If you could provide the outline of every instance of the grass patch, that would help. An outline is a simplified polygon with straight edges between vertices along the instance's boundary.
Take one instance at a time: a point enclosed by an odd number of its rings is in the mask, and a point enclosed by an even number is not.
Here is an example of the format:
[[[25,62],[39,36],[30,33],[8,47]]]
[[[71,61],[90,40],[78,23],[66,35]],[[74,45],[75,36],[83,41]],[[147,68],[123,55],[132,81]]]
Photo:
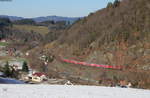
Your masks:
[[[0,46],[7,46],[9,44],[6,42],[0,42]]]
[[[23,62],[28,60],[24,58],[23,58],[17,58],[16,61],[20,61]]]
[[[13,25],[14,28],[19,30],[23,30],[29,32],[33,31],[44,35],[48,33],[49,31],[48,27],[43,26],[39,26],[27,25]]]

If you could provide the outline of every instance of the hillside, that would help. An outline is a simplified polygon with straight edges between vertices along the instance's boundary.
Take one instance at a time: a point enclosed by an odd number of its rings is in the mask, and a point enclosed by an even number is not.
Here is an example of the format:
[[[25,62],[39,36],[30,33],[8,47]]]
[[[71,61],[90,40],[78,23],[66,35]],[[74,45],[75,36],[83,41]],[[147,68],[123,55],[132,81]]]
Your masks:
[[[93,41],[97,41],[100,43],[101,41],[103,45],[107,40],[108,43],[113,41],[121,39],[127,41],[127,40],[131,40],[136,41],[136,39],[139,40],[144,38],[145,37],[149,37],[145,34],[148,34],[149,30],[150,22],[149,24],[150,15],[149,8],[150,10],[149,1],[147,0],[138,0],[134,1],[128,0],[124,0],[116,6],[114,8],[113,4],[112,6],[98,11],[92,14],[91,14],[87,17],[86,17],[77,23],[68,30],[68,35],[66,39],[66,42],[68,42],[72,43],[72,38],[79,41],[79,43],[83,43],[81,41],[81,38],[85,38],[83,39],[84,44],[89,44]],[[140,33],[138,34],[133,34],[135,33]],[[122,36],[123,38],[123,39],[121,38]]]
[[[135,65],[139,66],[148,65],[150,62],[149,60],[145,62],[141,59],[145,57],[144,56],[148,58],[150,55],[149,49],[150,49],[149,39],[150,37],[150,28],[149,30],[150,24],[150,11],[149,13],[150,7],[150,1],[146,0],[123,0],[116,6],[115,4],[113,5],[98,11],[79,21],[75,24],[61,36],[59,40],[61,44],[62,43],[66,44],[69,46],[75,47],[80,51],[82,51],[77,55],[84,55],[82,50],[90,49],[94,51],[98,49],[102,51],[96,51],[99,52],[95,55],[101,55],[109,53],[108,58],[112,59],[110,61],[104,60],[106,61],[96,62],[99,63],[105,63],[115,65],[117,64],[122,65]],[[86,55],[90,55],[89,57],[92,59],[93,52],[90,54],[92,55],[84,53]],[[138,60],[142,60],[136,64]],[[119,60],[117,62],[117,55]],[[96,57],[97,59],[100,57]],[[121,58],[119,56],[120,54]]]
[[[150,45],[149,41],[150,37],[150,21],[149,23],[150,17],[149,11],[150,9],[150,0],[123,0],[120,2],[116,2],[110,5],[106,8],[100,10],[94,13],[92,13],[88,16],[78,21],[69,28],[62,33],[59,38],[48,44],[46,44],[44,48],[42,47],[38,51],[46,51],[45,54],[48,55],[55,55],[56,59],[49,64],[48,73],[50,76],[61,77],[57,74],[65,72],[67,78],[69,78],[74,81],[74,79],[72,79],[72,75],[77,77],[75,81],[79,81],[81,78],[88,79],[88,83],[83,82],[86,84],[90,84],[89,80],[90,81],[95,81],[91,84],[96,84],[97,86],[97,81],[99,81],[100,85],[108,85],[110,81],[116,82],[117,81],[124,80],[131,81],[135,87],[146,88],[150,88],[149,82],[150,80],[149,74],[150,64]],[[122,70],[108,70],[89,67],[77,66],[78,65],[63,63],[57,58],[60,57],[77,60],[78,61],[84,61],[89,63],[111,65],[116,66],[120,65],[125,68]],[[36,49],[32,51],[37,51]],[[36,53],[35,57],[38,55]]]

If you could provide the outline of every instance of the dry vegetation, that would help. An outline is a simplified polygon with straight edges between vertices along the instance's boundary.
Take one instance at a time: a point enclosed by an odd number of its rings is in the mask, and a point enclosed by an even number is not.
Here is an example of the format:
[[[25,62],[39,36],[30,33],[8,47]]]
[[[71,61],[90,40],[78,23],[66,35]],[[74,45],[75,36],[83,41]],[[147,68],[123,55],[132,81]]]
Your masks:
[[[36,32],[41,34],[44,35],[48,33],[49,31],[48,27],[44,26],[40,26],[28,25],[14,25],[12,26],[16,29],[25,31],[29,32],[33,31],[31,32]]]

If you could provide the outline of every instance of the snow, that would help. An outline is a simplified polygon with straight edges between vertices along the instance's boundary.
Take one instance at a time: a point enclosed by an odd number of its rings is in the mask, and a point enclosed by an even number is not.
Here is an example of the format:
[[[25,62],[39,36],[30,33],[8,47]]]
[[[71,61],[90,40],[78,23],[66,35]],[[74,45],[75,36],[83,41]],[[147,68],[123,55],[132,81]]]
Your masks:
[[[150,98],[150,91],[148,90],[136,89],[126,88],[108,87],[89,86],[80,86],[56,85],[11,85],[1,84],[0,87],[0,98]]]

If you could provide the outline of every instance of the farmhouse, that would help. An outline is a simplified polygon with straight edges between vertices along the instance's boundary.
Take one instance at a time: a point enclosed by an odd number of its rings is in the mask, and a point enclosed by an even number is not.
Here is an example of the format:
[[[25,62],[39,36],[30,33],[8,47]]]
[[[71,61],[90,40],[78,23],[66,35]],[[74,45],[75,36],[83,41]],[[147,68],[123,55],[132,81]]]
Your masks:
[[[33,74],[28,76],[28,80],[39,83],[45,80],[47,80],[46,74],[38,72],[37,72]]]

